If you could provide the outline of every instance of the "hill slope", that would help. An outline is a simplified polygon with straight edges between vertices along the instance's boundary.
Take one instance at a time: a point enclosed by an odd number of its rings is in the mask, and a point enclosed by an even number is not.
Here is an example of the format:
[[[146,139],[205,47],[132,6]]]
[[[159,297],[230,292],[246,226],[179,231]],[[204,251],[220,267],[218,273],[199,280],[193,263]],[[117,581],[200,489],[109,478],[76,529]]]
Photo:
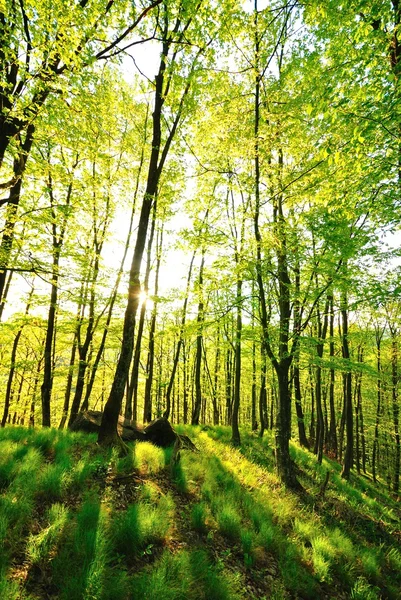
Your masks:
[[[31,430],[11,427],[0,431],[0,598],[7,600],[27,599],[100,600],[146,599],[153,600],[199,600],[315,598],[394,599],[401,597],[400,506],[380,487],[376,487],[366,478],[354,476],[351,483],[342,482],[337,464],[327,460],[319,468],[314,456],[294,445],[292,449],[306,492],[301,498],[284,490],[275,477],[270,437],[263,440],[243,432],[243,447],[237,451],[229,445],[230,429],[222,427],[207,428],[177,427],[178,431],[187,433],[197,445],[199,452],[182,451],[180,459],[171,464],[171,449],[162,450],[147,443],[132,444],[130,456],[120,460],[114,451],[99,449],[93,436],[48,430]],[[328,469],[330,473],[327,489],[321,488]]]

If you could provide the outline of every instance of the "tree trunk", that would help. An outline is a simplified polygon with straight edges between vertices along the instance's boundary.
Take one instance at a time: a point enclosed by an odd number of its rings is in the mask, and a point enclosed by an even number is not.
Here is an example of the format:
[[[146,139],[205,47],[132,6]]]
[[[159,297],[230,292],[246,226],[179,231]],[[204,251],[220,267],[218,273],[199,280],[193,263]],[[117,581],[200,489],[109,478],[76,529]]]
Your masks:
[[[166,408],[163,417],[168,419],[170,414],[170,400],[175,378],[176,373],[178,366],[180,354],[184,336],[186,320],[187,306],[188,302],[191,279],[193,264],[195,259],[196,251],[194,251],[191,260],[187,278],[186,293],[182,309],[181,323],[179,337],[174,357],[173,365],[166,394]]]
[[[120,413],[124,391],[132,358],[136,315],[140,299],[141,286],[140,281],[140,272],[152,204],[156,199],[159,181],[168,153],[182,114],[184,100],[190,88],[191,78],[189,77],[179,105],[174,122],[170,130],[163,148],[162,144],[161,126],[163,114],[163,107],[169,87],[164,86],[167,55],[173,41],[173,32],[169,31],[167,12],[164,13],[163,40],[161,56],[158,72],[155,79],[155,93],[154,110],[152,115],[153,123],[153,130],[150,159],[145,194],[143,200],[139,219],[136,242],[130,272],[128,292],[128,300],[124,318],[123,335],[120,354],[110,394],[105,406],[98,438],[99,442],[105,445],[119,443],[119,438],[117,430],[118,417]],[[177,21],[174,32],[179,29],[180,22]]]
[[[156,243],[156,263],[155,278],[154,301],[154,306],[152,312],[149,336],[149,343],[146,378],[144,400],[144,422],[150,422],[152,419],[152,388],[154,364],[155,340],[155,336],[157,316],[159,276],[160,269],[163,239],[163,224],[160,233],[160,238]]]
[[[398,391],[398,343],[397,336],[399,332],[394,328],[390,327],[392,339],[391,350],[391,361],[392,383],[392,401],[393,423],[394,427],[395,449],[394,474],[393,485],[393,492],[398,495],[399,491],[400,469],[400,443],[399,420]]]
[[[342,302],[341,312],[342,318],[342,351],[343,357],[347,371],[345,375],[344,396],[345,417],[346,435],[346,448],[341,476],[348,481],[350,474],[353,464],[353,418],[352,395],[352,377],[349,363],[350,357],[348,338],[348,314],[347,299],[345,293]]]
[[[198,425],[200,417],[202,402],[201,375],[202,352],[203,338],[204,307],[203,294],[203,274],[205,259],[205,253],[203,248],[202,251],[202,256],[198,279],[199,297],[198,307],[197,324],[196,352],[195,365],[195,399],[192,416],[192,425]]]
[[[236,330],[235,355],[235,369],[234,392],[234,396],[232,416],[232,434],[231,443],[235,446],[239,446],[241,442],[239,428],[239,411],[241,387],[241,347],[242,325],[242,280],[238,279],[237,282],[236,301],[237,305]]]
[[[23,144],[19,133],[16,138],[19,142],[20,148],[14,160],[13,167],[13,178],[15,182],[10,189],[7,205],[5,223],[3,227],[3,236],[0,245],[0,303],[2,303],[4,297],[7,279],[7,269],[11,253],[14,240],[14,233],[21,193],[22,185],[22,177],[26,167],[27,160],[33,144],[35,128],[31,122],[27,128]],[[0,165],[2,157],[0,147]],[[8,146],[9,139],[6,137]]]
[[[142,302],[136,338],[131,377],[128,388],[125,412],[125,417],[129,419],[133,418],[135,422],[137,420],[138,404],[138,389],[140,361],[143,333],[145,322],[147,302],[147,298],[149,291],[149,282],[151,267],[152,250],[156,223],[156,217],[157,203],[155,200],[153,207],[151,228],[148,241],[146,266],[144,280],[144,287],[145,297]]]
[[[333,454],[336,459],[338,455],[338,450],[336,426],[336,419],[334,395],[335,387],[335,371],[332,365],[330,369],[329,398],[330,416],[330,420],[328,436],[328,448]],[[333,294],[328,294],[330,317],[329,333],[330,337],[329,349],[330,361],[334,360],[335,351],[334,344],[334,303]]]
[[[381,354],[381,343],[385,330],[385,326],[383,327],[375,326],[375,334],[377,354],[377,401],[375,425],[374,438],[372,456],[372,471],[373,481],[377,484],[376,469],[379,457],[379,430],[382,407],[382,377]]]

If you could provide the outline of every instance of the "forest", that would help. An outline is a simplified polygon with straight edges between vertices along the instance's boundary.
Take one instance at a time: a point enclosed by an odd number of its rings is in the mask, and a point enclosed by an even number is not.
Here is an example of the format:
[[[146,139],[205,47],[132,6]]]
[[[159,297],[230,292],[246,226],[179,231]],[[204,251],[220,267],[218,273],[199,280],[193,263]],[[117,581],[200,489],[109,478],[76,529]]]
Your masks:
[[[8,541],[0,558],[1,598],[171,598],[399,598],[400,543],[401,245],[401,0],[73,0],[0,0],[0,419],[0,539]],[[121,441],[121,419],[140,429],[158,418],[173,424],[179,444],[165,450]],[[76,588],[61,585],[62,563],[82,541],[89,566]],[[167,544],[173,523],[182,536],[198,536],[184,558]],[[140,524],[148,509],[163,533],[140,538]],[[243,583],[262,574],[268,555],[274,568],[269,586]],[[77,433],[79,420],[97,414],[96,434]],[[130,475],[123,511],[118,512],[116,487]],[[83,541],[85,518],[99,538],[100,559],[91,540]],[[117,583],[109,553],[128,560]],[[170,588],[169,570],[183,583],[184,573],[193,572],[187,588]],[[10,577],[10,564],[31,564],[24,584],[16,572]],[[195,532],[188,533],[176,515],[189,510]],[[311,509],[323,512],[318,525],[296,515]],[[119,513],[113,533],[103,501]],[[205,567],[201,592],[192,566],[198,562]],[[89,584],[94,563],[103,561],[94,589]],[[23,480],[31,470],[38,473],[37,489]],[[238,575],[234,587],[221,579],[227,570]],[[338,518],[342,525],[331,537],[325,528]],[[71,516],[71,532],[64,548],[61,542]],[[221,554],[210,558],[212,536]],[[352,526],[362,538],[344,539]],[[366,560],[351,553],[362,544]],[[366,513],[350,516],[363,501]],[[183,439],[192,439],[196,448],[186,447]]]

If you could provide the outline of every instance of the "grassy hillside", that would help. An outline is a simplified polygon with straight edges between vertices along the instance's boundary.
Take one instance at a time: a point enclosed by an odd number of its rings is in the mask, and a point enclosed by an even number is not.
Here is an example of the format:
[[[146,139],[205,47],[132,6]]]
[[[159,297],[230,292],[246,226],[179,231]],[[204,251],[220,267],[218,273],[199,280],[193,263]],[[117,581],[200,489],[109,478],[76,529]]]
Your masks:
[[[0,599],[5,600],[63,599],[108,600],[138,599],[161,600],[199,600],[317,598],[356,599],[401,598],[401,534],[399,505],[381,488],[375,487],[368,479],[353,477],[351,484],[341,480],[338,465],[326,460],[321,468],[317,466],[314,456],[296,446],[292,449],[306,493],[301,497],[286,492],[279,484],[274,474],[271,438],[260,439],[243,432],[243,448],[235,451],[229,444],[229,428],[177,428],[191,436],[200,453],[182,451],[180,460],[173,468],[170,463],[171,450],[162,450],[147,443],[133,445],[129,456],[120,460],[113,451],[98,449],[94,437],[51,430],[32,430],[10,427],[0,431]],[[320,493],[328,468],[331,476],[325,493]]]

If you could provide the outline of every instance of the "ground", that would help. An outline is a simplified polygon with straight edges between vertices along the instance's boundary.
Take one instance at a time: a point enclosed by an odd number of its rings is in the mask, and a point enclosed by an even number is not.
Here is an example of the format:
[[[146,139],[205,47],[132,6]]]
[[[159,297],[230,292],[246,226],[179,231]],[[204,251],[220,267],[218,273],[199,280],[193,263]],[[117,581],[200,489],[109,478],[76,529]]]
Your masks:
[[[0,577],[0,598],[7,600],[121,600],[134,598],[151,600],[322,599],[359,599],[398,598],[401,586],[400,513],[398,500],[390,496],[383,485],[374,486],[368,475],[341,481],[339,465],[327,459],[318,467],[314,455],[293,444],[291,449],[305,493],[298,495],[286,491],[276,478],[270,435],[261,438],[243,431],[241,448],[231,448],[229,428],[178,427],[179,431],[191,436],[199,452],[181,450],[178,459],[171,461],[172,448],[163,450],[148,443],[138,442],[129,445],[129,454],[121,459],[116,451],[98,447],[94,436],[47,430],[31,430],[11,427],[0,431]],[[327,469],[330,473],[327,489],[322,492]]]

